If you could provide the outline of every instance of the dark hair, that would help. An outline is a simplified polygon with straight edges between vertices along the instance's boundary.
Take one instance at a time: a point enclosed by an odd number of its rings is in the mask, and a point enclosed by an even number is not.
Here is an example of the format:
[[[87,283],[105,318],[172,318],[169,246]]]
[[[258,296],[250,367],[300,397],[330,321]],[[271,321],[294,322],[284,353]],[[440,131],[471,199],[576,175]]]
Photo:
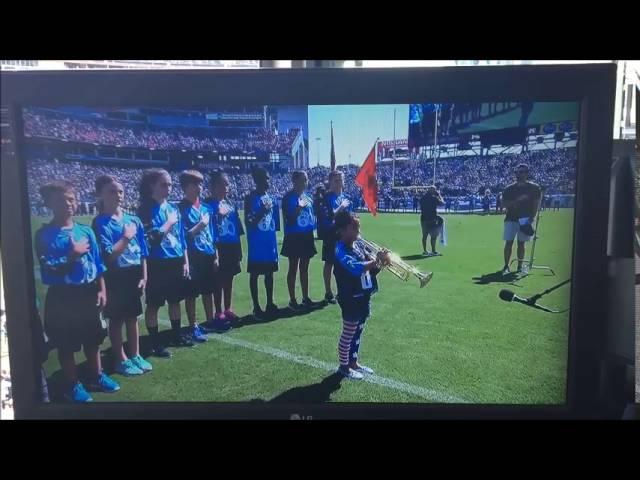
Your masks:
[[[337,232],[352,224],[356,217],[356,215],[351,212],[343,210],[337,213],[334,218],[335,228]]]
[[[110,175],[101,175],[96,179],[94,184],[96,192],[96,197],[100,195],[105,186],[115,183],[119,183],[117,179]],[[96,207],[99,212],[102,211],[103,207],[102,200],[96,198]]]
[[[251,175],[255,183],[257,184],[265,181],[268,175],[267,171],[262,167],[254,167],[251,172]]]
[[[227,174],[224,171],[220,170],[215,170],[210,174],[211,188],[212,188],[219,182],[224,178],[228,178]]]
[[[301,170],[296,170],[292,172],[291,178],[293,183],[294,183],[300,178],[303,176],[306,176],[306,172]]]
[[[54,180],[44,185],[39,188],[39,192],[45,204],[47,204],[53,195],[59,193],[65,194],[63,193],[72,192],[75,196],[75,191],[74,187],[70,182],[63,180]]]
[[[344,173],[342,171],[338,170],[334,170],[329,173],[328,178],[329,182],[335,177],[341,176],[339,177],[344,177]]]
[[[194,170],[185,170],[180,174],[179,178],[180,184],[183,189],[190,184],[196,184],[204,182],[204,177],[200,171]]]
[[[516,170],[523,169],[529,171],[529,167],[528,164],[522,163],[521,163],[516,166]]]
[[[148,211],[153,202],[152,194],[153,186],[158,180],[166,175],[170,177],[169,173],[163,169],[152,168],[144,171],[139,186],[139,193],[140,203],[138,212],[138,216],[143,217],[148,217]]]

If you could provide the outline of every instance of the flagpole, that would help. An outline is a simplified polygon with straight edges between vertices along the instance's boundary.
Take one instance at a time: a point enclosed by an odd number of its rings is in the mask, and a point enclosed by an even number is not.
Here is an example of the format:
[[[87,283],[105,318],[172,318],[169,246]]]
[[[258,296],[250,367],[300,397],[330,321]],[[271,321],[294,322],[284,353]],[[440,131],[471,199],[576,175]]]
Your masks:
[[[393,134],[393,147],[392,168],[392,187],[395,187],[395,170],[396,148],[396,110],[394,107],[394,113]]]
[[[436,104],[435,115],[434,139],[434,143],[433,164],[433,185],[435,185],[436,181],[436,164],[437,144],[438,140],[437,137],[438,115],[439,111],[438,104]]]

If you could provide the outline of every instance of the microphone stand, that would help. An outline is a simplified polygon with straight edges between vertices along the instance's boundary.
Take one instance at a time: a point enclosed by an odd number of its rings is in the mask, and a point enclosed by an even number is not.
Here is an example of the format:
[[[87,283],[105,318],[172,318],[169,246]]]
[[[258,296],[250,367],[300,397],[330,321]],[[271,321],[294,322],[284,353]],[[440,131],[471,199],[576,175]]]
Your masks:
[[[541,310],[551,313],[565,313],[568,309],[561,311],[554,310],[550,308],[540,305],[536,303],[540,298],[557,289],[571,282],[571,278],[566,280],[547,289],[540,293],[527,298],[527,304]]]
[[[554,271],[550,266],[536,265],[534,264],[535,256],[535,249],[538,237],[538,232],[540,219],[541,205],[544,198],[544,194],[541,194],[540,198],[536,217],[535,226],[532,245],[530,252],[530,256],[528,260],[523,260],[523,264],[525,264],[529,267],[527,273],[521,273],[518,279],[524,278],[530,274],[529,272],[534,269],[547,270],[552,274],[547,276],[556,276]],[[511,261],[511,264],[518,261],[515,259]]]

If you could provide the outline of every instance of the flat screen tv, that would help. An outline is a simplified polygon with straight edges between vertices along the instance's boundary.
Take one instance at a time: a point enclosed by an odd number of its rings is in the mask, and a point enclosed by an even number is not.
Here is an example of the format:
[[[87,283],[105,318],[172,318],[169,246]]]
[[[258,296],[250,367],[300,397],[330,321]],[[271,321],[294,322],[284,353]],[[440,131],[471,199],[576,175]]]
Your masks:
[[[16,418],[556,418],[594,415],[606,314],[606,251],[615,65],[572,66],[468,67],[421,69],[336,69],[232,71],[122,71],[2,73],[2,106],[10,132],[3,141],[2,182],[2,255]]]

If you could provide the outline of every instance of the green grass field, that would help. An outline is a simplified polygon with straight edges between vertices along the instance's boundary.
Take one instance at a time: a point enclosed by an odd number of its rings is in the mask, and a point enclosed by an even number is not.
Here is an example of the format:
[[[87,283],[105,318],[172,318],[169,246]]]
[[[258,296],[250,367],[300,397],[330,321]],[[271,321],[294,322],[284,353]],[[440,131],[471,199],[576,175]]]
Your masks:
[[[247,315],[252,312],[246,272],[236,277],[234,293],[234,311],[245,316],[238,327],[223,335],[210,335],[210,342],[188,349],[172,349],[172,359],[151,359],[155,371],[138,378],[115,377],[123,388],[115,394],[93,394],[96,401],[153,401],[396,402],[461,402],[495,404],[551,404],[564,403],[568,338],[568,313],[554,315],[499,300],[497,295],[501,288],[509,288],[525,298],[570,277],[573,209],[556,212],[543,212],[536,255],[538,263],[554,266],[555,278],[540,270],[512,285],[505,279],[479,285],[473,278],[498,271],[502,265],[502,216],[445,215],[449,239],[448,247],[439,247],[442,257],[421,258],[418,214],[362,215],[362,235],[395,251],[422,270],[436,273],[430,285],[420,290],[417,279],[406,284],[387,272],[380,275],[380,292],[373,297],[372,315],[364,332],[360,354],[363,363],[375,369],[376,375],[363,382],[337,381],[333,373],[337,365],[337,343],[341,326],[340,307],[330,305],[307,314],[257,324]],[[282,309],[289,302],[285,282],[287,259],[282,257],[275,281],[275,301]],[[311,297],[320,301],[324,293],[321,275],[322,264],[319,253],[312,262],[310,275]],[[543,303],[562,310],[569,306],[569,287],[562,287],[544,298]],[[59,368],[56,354],[52,352],[44,368],[55,383]],[[36,284],[40,305],[44,305],[44,289],[36,272]],[[35,218],[31,221],[34,232],[45,219]],[[90,217],[78,217],[78,222],[90,224]],[[166,329],[167,308],[160,311]],[[264,305],[264,288],[259,291]],[[147,333],[141,320],[141,332]],[[108,349],[108,339],[102,347]]]

